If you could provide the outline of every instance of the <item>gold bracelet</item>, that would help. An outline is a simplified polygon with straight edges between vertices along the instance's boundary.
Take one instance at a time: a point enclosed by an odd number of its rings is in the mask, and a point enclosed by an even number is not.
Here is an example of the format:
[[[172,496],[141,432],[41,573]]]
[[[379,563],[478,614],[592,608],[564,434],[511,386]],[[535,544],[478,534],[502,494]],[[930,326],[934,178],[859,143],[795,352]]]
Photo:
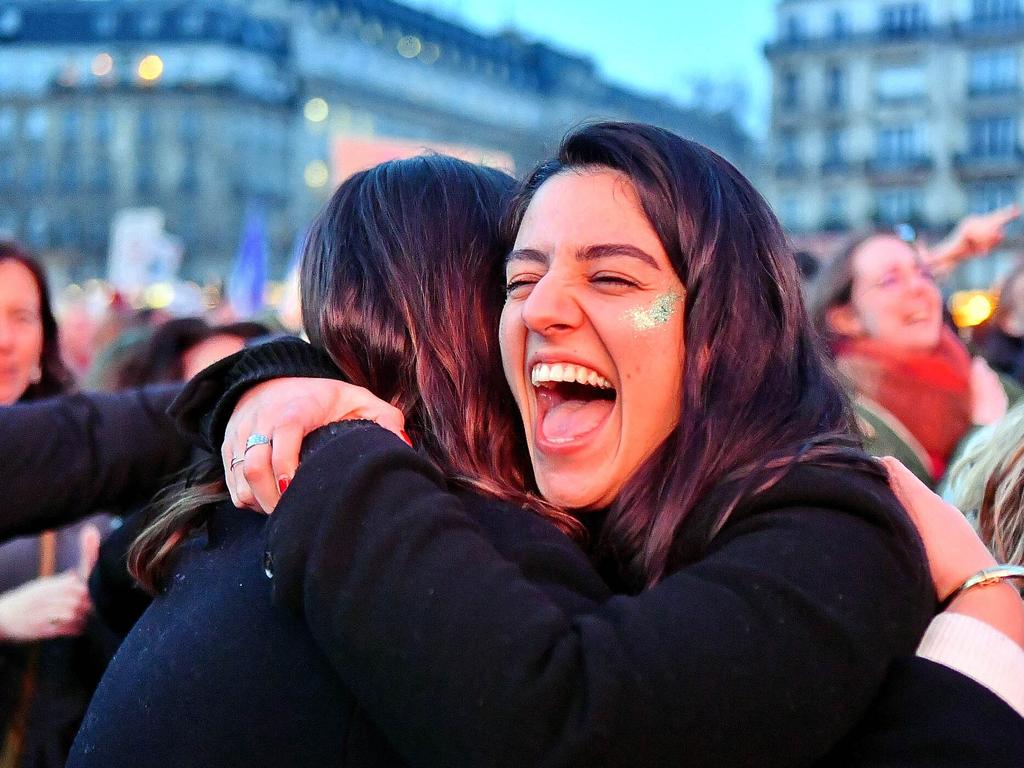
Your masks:
[[[945,610],[957,597],[974,588],[1012,579],[1024,579],[1024,566],[1003,564],[990,567],[982,570],[968,578],[940,603],[940,610]]]

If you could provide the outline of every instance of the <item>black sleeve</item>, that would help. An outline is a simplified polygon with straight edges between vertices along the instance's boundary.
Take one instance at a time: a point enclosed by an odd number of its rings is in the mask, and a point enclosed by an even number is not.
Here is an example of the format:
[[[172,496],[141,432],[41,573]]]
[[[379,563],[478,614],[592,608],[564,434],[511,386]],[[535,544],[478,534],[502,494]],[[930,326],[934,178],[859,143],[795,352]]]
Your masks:
[[[894,664],[880,694],[867,715],[848,738],[834,752],[834,757],[824,763],[835,768],[966,768],[1019,768],[1024,765],[1024,720],[998,696],[966,676],[930,660],[912,656],[898,659]]]
[[[76,394],[30,403],[10,406],[0,410],[0,461],[5,479],[4,498],[0,506],[0,539],[62,526],[98,509],[123,510],[146,500],[159,490],[168,475],[186,466],[191,449],[164,411],[180,389],[179,385],[146,388],[117,394]]]
[[[303,377],[344,379],[337,367],[326,353],[295,337],[285,337],[246,348],[208,367],[189,382],[169,410],[179,429],[211,453],[218,454],[227,423],[238,401],[251,387],[268,380],[286,377]]]
[[[912,651],[922,627],[908,617],[920,600],[916,563],[904,562],[881,530],[854,516],[825,509],[784,509],[753,515],[729,527],[716,551],[637,596],[594,600],[580,594],[568,608],[496,549],[428,462],[376,425],[355,424],[304,461],[267,528],[275,601],[304,615],[314,637],[342,679],[397,749],[415,763],[452,766],[563,766],[588,765],[795,766],[813,763],[855,725],[877,693],[891,659]]]

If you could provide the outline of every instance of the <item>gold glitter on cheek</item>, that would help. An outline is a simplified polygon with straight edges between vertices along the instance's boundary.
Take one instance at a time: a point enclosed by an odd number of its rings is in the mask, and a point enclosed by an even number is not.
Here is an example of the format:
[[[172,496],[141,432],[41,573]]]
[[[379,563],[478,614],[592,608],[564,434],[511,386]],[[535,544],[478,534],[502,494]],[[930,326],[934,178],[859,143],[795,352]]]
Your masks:
[[[674,315],[677,307],[682,298],[679,294],[673,291],[657,297],[650,306],[644,309],[635,308],[628,311],[625,316],[631,323],[636,331],[647,331],[665,325]]]

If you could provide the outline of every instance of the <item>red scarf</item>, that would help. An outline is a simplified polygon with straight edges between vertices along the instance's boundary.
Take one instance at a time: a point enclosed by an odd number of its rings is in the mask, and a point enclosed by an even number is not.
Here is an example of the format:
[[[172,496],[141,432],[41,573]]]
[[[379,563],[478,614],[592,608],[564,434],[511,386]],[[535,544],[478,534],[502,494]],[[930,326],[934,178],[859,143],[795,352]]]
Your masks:
[[[890,345],[866,338],[842,339],[836,347],[837,366],[859,394],[876,402],[893,414],[922,445],[932,460],[932,469],[935,479],[941,476],[957,445],[971,426],[970,355],[952,330],[944,327],[938,346],[933,350],[926,352],[893,349]]]

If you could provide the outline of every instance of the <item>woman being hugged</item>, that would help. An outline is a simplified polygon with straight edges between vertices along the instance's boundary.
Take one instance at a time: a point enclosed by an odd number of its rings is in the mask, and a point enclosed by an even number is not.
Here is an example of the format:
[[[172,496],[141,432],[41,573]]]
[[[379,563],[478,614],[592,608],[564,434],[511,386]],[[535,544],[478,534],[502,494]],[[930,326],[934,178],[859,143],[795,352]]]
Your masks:
[[[762,199],[735,169],[711,151],[651,126],[600,123],[569,135],[556,159],[533,173],[512,209],[499,337],[503,367],[518,408],[536,487],[547,503],[572,515],[601,573],[619,595],[597,601],[570,578],[527,576],[426,460],[374,425],[350,425],[301,466],[270,521],[268,561],[276,602],[303,616],[322,652],[399,752],[415,763],[431,765],[659,765],[806,765],[822,759],[867,711],[894,658],[911,654],[935,607],[919,541],[890,490],[883,469],[859,449],[843,392],[820,355],[800,300],[796,269],[777,222]],[[251,412],[258,389],[228,427],[224,456],[245,457],[232,477],[236,500],[272,508],[280,495],[275,479],[291,480],[295,462],[289,447],[314,420],[274,432],[278,416]],[[215,435],[226,408],[221,403],[211,416]],[[307,389],[293,407],[308,413]]]

